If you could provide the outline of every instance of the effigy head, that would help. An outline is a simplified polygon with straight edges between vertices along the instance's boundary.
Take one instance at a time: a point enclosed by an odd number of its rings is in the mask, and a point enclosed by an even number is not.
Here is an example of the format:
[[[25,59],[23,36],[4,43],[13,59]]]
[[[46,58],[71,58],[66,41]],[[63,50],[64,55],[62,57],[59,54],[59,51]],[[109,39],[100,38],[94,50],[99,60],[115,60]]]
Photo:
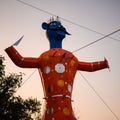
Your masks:
[[[66,34],[69,35],[70,35],[66,30],[66,28],[62,26],[61,22],[58,20],[58,16],[55,21],[52,17],[52,19],[50,19],[49,23],[44,22],[42,23],[42,27],[45,31],[46,29],[46,34],[49,40],[53,39],[57,40],[61,40],[61,41],[65,38]]]

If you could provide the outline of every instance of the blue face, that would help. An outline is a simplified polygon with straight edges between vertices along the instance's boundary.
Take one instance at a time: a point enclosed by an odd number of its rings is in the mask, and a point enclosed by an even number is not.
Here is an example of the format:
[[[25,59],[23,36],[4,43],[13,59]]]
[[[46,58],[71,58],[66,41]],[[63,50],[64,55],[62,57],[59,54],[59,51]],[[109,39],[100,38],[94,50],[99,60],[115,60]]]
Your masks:
[[[62,40],[65,38],[66,34],[70,35],[66,30],[61,24],[59,21],[53,21],[48,24],[44,22],[42,25],[42,28],[46,30],[47,36],[49,40],[50,44],[50,48],[61,48],[62,46]]]

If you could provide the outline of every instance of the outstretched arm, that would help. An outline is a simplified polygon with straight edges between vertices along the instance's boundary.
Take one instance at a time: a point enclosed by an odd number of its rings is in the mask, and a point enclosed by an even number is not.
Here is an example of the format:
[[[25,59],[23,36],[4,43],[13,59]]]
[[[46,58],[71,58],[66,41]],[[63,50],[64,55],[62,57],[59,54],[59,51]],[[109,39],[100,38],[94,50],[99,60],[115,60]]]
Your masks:
[[[27,68],[39,68],[39,60],[37,58],[23,57],[19,54],[17,50],[12,46],[10,47],[9,47],[6,49],[5,50],[8,55],[15,64],[20,67]]]
[[[78,66],[78,70],[84,71],[88,71],[91,72],[103,69],[108,68],[109,68],[108,62],[105,58],[104,61],[92,62],[79,62]]]

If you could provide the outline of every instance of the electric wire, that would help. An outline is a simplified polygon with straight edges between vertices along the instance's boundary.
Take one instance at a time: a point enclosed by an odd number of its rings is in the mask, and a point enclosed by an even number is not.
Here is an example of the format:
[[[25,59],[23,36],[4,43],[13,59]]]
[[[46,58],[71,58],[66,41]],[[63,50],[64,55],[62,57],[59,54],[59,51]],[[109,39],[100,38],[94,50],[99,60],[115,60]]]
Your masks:
[[[71,21],[59,16],[59,18],[63,20],[64,21],[65,21],[74,25],[82,28],[90,31],[100,35],[105,36],[105,34],[99,32],[84,26]],[[26,2],[19,0],[15,0],[25,5],[40,11],[47,14],[52,16],[56,17],[58,16],[52,13],[39,8],[33,5]],[[109,37],[109,38],[114,40],[120,42],[120,40],[118,39],[112,38],[114,37]]]
[[[82,28],[95,33],[103,36],[106,36],[106,34],[104,34],[89,28],[84,26],[71,21],[64,18],[60,17],[61,19],[67,22]],[[109,36],[108,38],[112,39],[116,41],[120,42],[120,40],[119,39],[115,39],[115,38]]]
[[[27,78],[21,85],[20,88],[17,89],[16,92],[22,87],[23,87],[24,84],[34,75],[37,70],[36,68]]]
[[[47,14],[48,14],[52,16],[57,16],[54,14],[49,12],[39,8],[33,5],[26,2],[19,0],[15,0],[25,5],[35,9]]]
[[[103,103],[114,116],[116,119],[117,120],[119,120],[118,116],[114,113],[116,112],[113,112],[113,111],[110,107],[101,96],[95,89],[88,81],[86,78],[87,77],[83,77],[85,76],[79,71],[79,73],[84,80],[94,92]]]
[[[120,29],[117,29],[117,30],[102,37],[86,45],[73,51],[72,53],[76,52],[91,45],[99,41],[103,40],[103,39],[108,37],[120,31]]]

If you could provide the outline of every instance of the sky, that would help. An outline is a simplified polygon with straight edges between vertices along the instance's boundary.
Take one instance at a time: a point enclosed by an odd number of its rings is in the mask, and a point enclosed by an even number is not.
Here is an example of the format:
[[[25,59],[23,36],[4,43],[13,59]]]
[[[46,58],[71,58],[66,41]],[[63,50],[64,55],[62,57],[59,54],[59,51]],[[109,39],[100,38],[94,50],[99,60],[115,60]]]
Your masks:
[[[4,49],[10,46],[22,36],[24,35],[23,39],[19,45],[16,48],[23,57],[38,57],[45,51],[49,50],[49,44],[44,31],[41,27],[42,22],[46,22],[53,16],[45,12],[46,11],[54,15],[59,16],[62,23],[66,28],[68,32],[72,34],[71,36],[66,36],[63,42],[63,48],[71,52],[80,48],[104,36],[97,33],[87,29],[88,28],[106,35],[115,31],[120,28],[120,0],[58,0],[20,0],[27,3],[40,9],[34,8],[26,5],[16,0],[0,0],[0,54],[5,57],[6,74],[13,73],[17,73],[22,72],[26,74],[23,77],[23,82],[26,81],[18,91],[16,95],[19,95],[25,99],[30,97],[37,98],[41,101],[42,105],[42,109],[44,109],[43,91],[40,78],[37,69],[25,69],[15,66],[5,52]],[[76,117],[80,120],[120,120],[120,64],[120,53],[119,55],[120,47],[120,31],[111,36],[112,38],[109,37],[97,42],[90,46],[73,53],[80,61],[90,62],[104,60],[104,56],[109,61],[110,71],[107,69],[95,72],[77,72],[74,83],[74,87],[72,97],[73,101],[73,108],[75,112]],[[84,78],[80,75],[83,74]]]

